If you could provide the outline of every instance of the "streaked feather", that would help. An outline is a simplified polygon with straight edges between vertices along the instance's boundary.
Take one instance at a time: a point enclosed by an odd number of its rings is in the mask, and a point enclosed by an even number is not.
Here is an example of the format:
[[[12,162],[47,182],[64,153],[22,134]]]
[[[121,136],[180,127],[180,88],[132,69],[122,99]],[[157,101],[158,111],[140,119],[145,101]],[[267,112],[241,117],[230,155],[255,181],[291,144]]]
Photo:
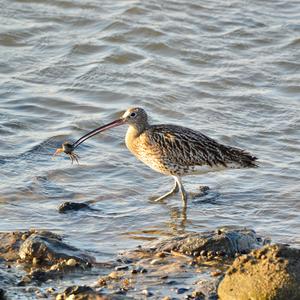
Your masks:
[[[152,125],[139,135],[134,132],[134,128],[129,128],[126,138],[126,143],[129,149],[142,161],[157,171],[166,174],[182,176],[196,172],[205,172],[228,168],[239,168],[256,167],[255,163],[256,157],[241,149],[224,145],[216,141],[197,131],[184,127],[173,125]],[[127,140],[131,142],[129,146]]]

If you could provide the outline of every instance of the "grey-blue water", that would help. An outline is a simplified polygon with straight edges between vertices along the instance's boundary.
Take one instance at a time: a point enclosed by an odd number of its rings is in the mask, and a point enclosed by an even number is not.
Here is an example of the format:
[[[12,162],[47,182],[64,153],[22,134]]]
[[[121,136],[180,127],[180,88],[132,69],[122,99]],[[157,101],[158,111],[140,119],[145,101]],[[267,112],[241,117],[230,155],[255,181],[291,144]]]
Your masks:
[[[92,252],[100,261],[110,258],[122,249],[131,248],[147,240],[188,231],[203,231],[225,225],[247,226],[274,240],[300,247],[300,188],[299,184],[300,170],[300,98],[300,1],[209,1],[195,0],[173,1],[0,0],[0,179],[0,231],[24,230],[29,228],[48,229],[64,235],[69,243]],[[75,140],[87,132],[114,119],[129,106],[140,106],[146,109],[153,123],[172,123],[187,126],[200,131],[221,142],[246,149],[259,158],[261,168],[229,171],[183,178],[187,190],[196,191],[199,185],[209,185],[211,189],[206,196],[189,202],[187,215],[182,214],[180,197],[174,196],[163,205],[149,202],[150,195],[159,195],[171,188],[172,180],[153,171],[135,159],[124,145],[125,126],[113,129],[91,139],[78,148],[81,165],[71,165],[67,157],[51,158],[55,148],[68,139]],[[89,201],[96,210],[60,215],[56,209],[64,201]]]

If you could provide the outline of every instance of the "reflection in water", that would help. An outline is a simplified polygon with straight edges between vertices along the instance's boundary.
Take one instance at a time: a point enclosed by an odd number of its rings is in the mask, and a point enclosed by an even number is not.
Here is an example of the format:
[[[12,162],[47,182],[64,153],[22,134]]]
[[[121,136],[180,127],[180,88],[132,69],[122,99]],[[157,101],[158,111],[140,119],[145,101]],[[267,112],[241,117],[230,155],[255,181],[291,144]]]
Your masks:
[[[187,216],[187,212],[188,208],[184,206],[180,208],[178,207],[171,207],[170,210],[169,215],[170,213],[170,221],[167,223],[170,228],[171,228],[173,233],[176,234],[180,234],[185,233],[186,229],[187,221],[188,221]]]

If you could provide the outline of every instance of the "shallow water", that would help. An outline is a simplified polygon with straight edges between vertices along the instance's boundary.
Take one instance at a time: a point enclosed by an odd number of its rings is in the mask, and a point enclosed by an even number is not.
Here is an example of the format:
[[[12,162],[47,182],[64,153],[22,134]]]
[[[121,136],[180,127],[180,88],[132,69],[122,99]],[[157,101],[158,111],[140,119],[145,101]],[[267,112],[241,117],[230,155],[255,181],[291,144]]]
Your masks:
[[[300,246],[299,188],[300,166],[299,155],[300,105],[299,101],[300,59],[300,1],[192,1],[76,1],[2,0],[0,14],[0,134],[1,193],[0,200],[0,227],[2,231],[26,230],[30,227],[48,229],[65,235],[68,241],[79,248],[89,250],[101,261],[112,257],[122,249],[131,248],[148,240],[187,231],[202,231],[226,225],[248,226],[275,241]],[[152,204],[148,197],[167,191],[173,180],[150,170],[131,155],[124,144],[125,127],[116,128],[91,139],[78,149],[82,164],[72,166],[67,157],[51,160],[52,152],[65,140],[74,140],[89,131],[115,118],[128,107],[137,105],[145,108],[151,117],[152,122],[181,124],[198,130],[224,143],[247,149],[260,158],[260,169],[236,170],[184,178],[186,189],[196,191],[200,184],[210,186],[211,190],[206,196],[189,202],[187,213],[182,212],[180,198],[175,196],[164,204]],[[89,201],[95,210],[62,215],[56,210],[63,201]]]

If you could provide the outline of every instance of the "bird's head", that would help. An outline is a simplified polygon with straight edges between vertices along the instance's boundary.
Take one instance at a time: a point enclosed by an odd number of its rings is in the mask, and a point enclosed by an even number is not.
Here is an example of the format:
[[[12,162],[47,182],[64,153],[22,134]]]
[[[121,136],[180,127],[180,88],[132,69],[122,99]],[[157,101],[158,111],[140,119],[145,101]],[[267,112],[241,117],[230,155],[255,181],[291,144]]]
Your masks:
[[[123,122],[132,126],[136,127],[140,128],[139,127],[144,125],[148,123],[148,118],[146,113],[144,109],[139,107],[133,107],[135,108],[130,108],[126,110],[126,112],[122,115],[121,119],[123,119]]]
[[[83,136],[72,145],[74,149],[86,140],[99,133],[108,129],[122,125],[127,124],[134,127],[139,131],[141,132],[148,126],[147,115],[144,109],[137,107],[133,108],[131,108],[127,109],[125,113],[123,114],[121,118],[117,119],[112,122],[98,128],[97,128]]]

